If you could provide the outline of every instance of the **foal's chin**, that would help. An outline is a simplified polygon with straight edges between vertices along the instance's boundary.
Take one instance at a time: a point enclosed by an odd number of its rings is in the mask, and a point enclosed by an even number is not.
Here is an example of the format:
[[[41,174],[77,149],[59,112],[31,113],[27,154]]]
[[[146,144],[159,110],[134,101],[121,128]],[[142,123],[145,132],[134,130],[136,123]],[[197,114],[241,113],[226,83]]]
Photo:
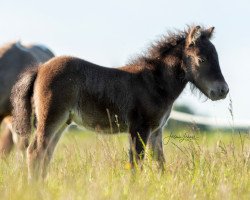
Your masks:
[[[226,98],[228,96],[226,95],[222,96],[216,96],[218,97],[210,96],[211,97],[207,96],[210,100],[215,101],[222,100]]]

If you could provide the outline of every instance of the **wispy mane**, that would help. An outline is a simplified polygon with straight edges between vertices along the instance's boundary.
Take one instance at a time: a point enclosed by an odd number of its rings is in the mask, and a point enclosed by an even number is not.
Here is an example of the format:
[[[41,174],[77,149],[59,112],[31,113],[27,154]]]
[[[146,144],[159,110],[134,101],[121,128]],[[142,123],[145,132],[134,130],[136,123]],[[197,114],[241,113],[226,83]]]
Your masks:
[[[188,34],[195,26],[196,25],[189,25],[191,26],[186,26],[188,27],[184,30],[185,31],[176,29],[173,31],[169,31],[165,34],[161,35],[160,38],[149,45],[148,49],[144,52],[136,57],[132,58],[129,62],[129,64],[134,65],[152,61],[164,57],[168,52],[181,43],[184,43]],[[205,31],[206,31],[204,27],[201,27],[202,31],[201,31],[203,36],[205,36]]]
[[[154,59],[160,58],[163,56],[172,49],[185,40],[187,33],[186,31],[178,31],[172,32],[174,31],[168,31],[167,34],[163,35],[156,41],[152,43],[147,52],[145,56],[149,58]]]

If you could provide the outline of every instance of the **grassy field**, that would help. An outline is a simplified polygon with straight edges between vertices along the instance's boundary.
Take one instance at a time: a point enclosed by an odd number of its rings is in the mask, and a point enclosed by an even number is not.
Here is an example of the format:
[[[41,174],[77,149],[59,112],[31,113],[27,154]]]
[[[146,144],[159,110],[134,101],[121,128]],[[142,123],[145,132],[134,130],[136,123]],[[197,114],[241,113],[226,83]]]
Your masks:
[[[25,164],[14,151],[7,160],[1,160],[0,169],[0,199],[95,199],[131,199],[135,200],[154,199],[250,199],[250,136],[246,134],[241,134],[237,133],[231,134],[216,132],[206,134],[191,130],[184,130],[174,134],[164,133],[164,145],[166,160],[166,170],[164,173],[158,170],[156,163],[148,155],[144,162],[144,166],[142,170],[133,171],[129,169],[128,160],[128,135],[122,134],[113,136],[107,135],[103,136],[87,132],[70,132],[65,133],[56,150],[54,159],[52,161],[47,179],[42,183],[38,183],[28,184],[26,179],[27,175],[27,170]]]

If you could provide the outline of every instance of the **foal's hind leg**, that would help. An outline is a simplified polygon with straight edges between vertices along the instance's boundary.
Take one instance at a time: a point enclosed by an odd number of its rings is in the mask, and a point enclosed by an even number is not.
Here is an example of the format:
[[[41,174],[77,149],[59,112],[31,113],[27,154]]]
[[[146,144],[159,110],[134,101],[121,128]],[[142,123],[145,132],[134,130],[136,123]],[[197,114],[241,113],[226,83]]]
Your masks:
[[[68,115],[66,112],[62,113],[61,111],[55,111],[50,116],[49,111],[42,119],[38,119],[38,121],[36,133],[35,137],[31,144],[29,145],[27,153],[28,163],[29,178],[32,179],[37,179],[41,176],[45,177],[46,175],[47,167],[51,158],[56,145],[61,135],[61,134],[65,128],[65,125],[68,119]]]
[[[52,157],[56,146],[61,136],[65,129],[65,128],[69,125],[65,123],[57,132],[51,139],[47,148],[45,154],[44,160],[42,160],[42,173],[41,171],[42,178],[46,178],[47,173],[48,169],[48,166]]]

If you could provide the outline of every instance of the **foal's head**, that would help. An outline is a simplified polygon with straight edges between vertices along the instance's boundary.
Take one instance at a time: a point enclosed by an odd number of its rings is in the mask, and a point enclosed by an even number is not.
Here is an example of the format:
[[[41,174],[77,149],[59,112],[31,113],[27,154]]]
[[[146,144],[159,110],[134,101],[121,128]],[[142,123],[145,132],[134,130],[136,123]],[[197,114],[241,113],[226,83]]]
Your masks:
[[[214,46],[211,42],[210,39],[212,36],[214,30],[214,26],[208,29],[203,29],[199,26],[195,26],[197,27],[190,28],[186,35],[184,51],[183,56],[183,61],[184,65],[183,65],[187,80],[194,84],[199,90],[212,100],[216,100],[223,99],[228,95],[229,89],[227,84],[221,72],[218,57],[216,50]]]

